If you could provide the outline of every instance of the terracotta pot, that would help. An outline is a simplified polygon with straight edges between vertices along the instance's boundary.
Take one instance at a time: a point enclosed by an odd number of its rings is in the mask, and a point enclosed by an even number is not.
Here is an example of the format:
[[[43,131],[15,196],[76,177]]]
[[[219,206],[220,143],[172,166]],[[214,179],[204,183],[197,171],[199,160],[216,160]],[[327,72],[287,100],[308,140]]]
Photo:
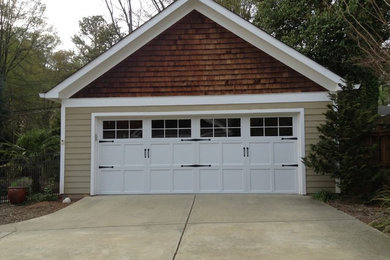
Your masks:
[[[25,187],[8,187],[8,198],[11,204],[18,204],[22,203],[26,200],[27,194],[27,188]]]

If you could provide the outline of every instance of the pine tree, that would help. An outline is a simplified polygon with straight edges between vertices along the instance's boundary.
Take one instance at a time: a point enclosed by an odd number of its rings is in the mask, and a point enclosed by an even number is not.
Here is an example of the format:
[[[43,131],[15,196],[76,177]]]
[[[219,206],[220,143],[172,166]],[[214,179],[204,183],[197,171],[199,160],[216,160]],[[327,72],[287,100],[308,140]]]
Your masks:
[[[367,137],[374,127],[376,120],[376,115],[364,105],[364,94],[361,90],[357,89],[351,84],[341,85],[342,91],[329,95],[332,103],[328,105],[328,109],[325,114],[326,118],[326,122],[317,128],[320,134],[318,143],[311,146],[311,151],[307,157],[303,159],[304,164],[311,168],[318,174],[324,174],[340,180],[340,186],[342,193],[352,195],[362,195],[367,190],[375,173],[375,167],[372,163],[373,148],[366,144]]]

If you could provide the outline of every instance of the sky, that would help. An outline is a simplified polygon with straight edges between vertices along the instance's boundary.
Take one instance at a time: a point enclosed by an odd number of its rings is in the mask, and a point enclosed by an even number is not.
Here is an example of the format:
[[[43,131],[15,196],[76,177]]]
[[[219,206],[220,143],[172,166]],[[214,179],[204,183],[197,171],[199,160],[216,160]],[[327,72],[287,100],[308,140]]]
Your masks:
[[[62,49],[66,49],[75,48],[70,38],[79,31],[78,21],[83,17],[94,15],[102,15],[106,16],[107,14],[103,0],[68,0],[64,1],[60,0],[42,0],[40,1],[46,5],[46,15],[48,24],[52,25],[60,38],[61,38],[62,44],[59,48]]]

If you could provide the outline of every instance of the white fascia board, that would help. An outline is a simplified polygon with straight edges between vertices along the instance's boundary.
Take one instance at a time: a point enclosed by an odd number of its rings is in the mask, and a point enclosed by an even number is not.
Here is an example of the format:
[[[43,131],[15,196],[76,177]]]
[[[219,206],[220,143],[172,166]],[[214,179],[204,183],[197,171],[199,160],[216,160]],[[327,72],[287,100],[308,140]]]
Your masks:
[[[196,10],[208,17],[209,17],[220,25],[253,45],[288,66],[330,91],[335,91],[339,90],[339,84],[344,84],[344,80],[339,76],[321,65],[280,41],[270,35],[242,18],[216,3],[209,0],[199,0],[205,5],[196,5]]]
[[[282,109],[264,109],[242,110],[222,110],[188,111],[179,111],[157,112],[105,112],[91,113],[92,118],[104,118],[137,117],[144,117],[167,116],[193,116],[216,115],[251,115],[255,114],[259,115],[276,114],[282,115],[291,114],[299,114],[304,110],[301,108],[284,108]]]
[[[134,97],[122,98],[118,97],[102,98],[82,98],[62,99],[62,105],[68,107],[120,107],[153,106],[164,106],[207,105],[241,104],[260,104],[306,102],[315,102],[330,101],[328,94],[328,92],[310,92],[306,93],[290,93],[270,94],[248,95],[234,95],[212,96],[186,96],[164,97]]]
[[[180,0],[175,2],[162,12],[157,15],[107,51],[89,63],[48,92],[44,94],[44,98],[51,99],[68,98],[119,63],[143,46],[148,42],[167,29],[187,14],[193,9],[191,0]]]

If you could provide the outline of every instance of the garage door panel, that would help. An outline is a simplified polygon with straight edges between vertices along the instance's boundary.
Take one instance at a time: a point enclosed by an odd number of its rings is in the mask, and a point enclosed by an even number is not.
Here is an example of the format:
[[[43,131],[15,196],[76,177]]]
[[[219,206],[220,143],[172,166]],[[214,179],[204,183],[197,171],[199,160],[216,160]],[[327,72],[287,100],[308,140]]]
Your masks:
[[[276,142],[274,143],[273,152],[274,162],[275,164],[292,163],[297,163],[297,151],[296,142]]]
[[[144,166],[145,162],[145,146],[142,144],[124,144],[123,153],[124,151],[124,167],[137,167]]]
[[[139,170],[128,170],[124,171],[124,192],[127,193],[135,193],[139,192],[140,193],[145,192],[145,171],[141,169]]]
[[[251,169],[250,172],[250,190],[253,192],[272,192],[272,170],[270,169]]]
[[[118,166],[122,165],[123,152],[122,145],[120,144],[101,144],[100,155],[99,162],[100,160],[100,165]]]
[[[288,169],[275,169],[274,176],[274,188],[275,192],[280,193],[296,193],[297,189],[297,171],[298,170],[290,168],[292,169],[286,168]]]
[[[172,145],[173,151],[173,163],[174,165],[179,166],[185,164],[193,164],[195,160],[194,151],[194,145],[191,143],[175,143]]]
[[[229,166],[244,165],[244,160],[245,160],[243,148],[244,148],[242,142],[237,142],[231,143],[227,142],[222,144],[222,162],[223,166]]]
[[[159,193],[157,192],[167,193],[171,191],[172,181],[171,174],[170,170],[150,170],[150,188],[151,192],[152,192]]]
[[[100,184],[100,192],[103,194],[115,194],[122,193],[123,191],[123,175],[121,170],[102,170],[101,169],[99,178]]]
[[[278,131],[287,127],[285,117],[273,117],[267,121],[267,117],[257,117],[253,120],[247,116],[234,121],[241,124],[233,124],[227,119],[211,119],[218,122],[218,127],[208,124],[201,125],[201,121],[195,117],[191,120],[191,124],[183,124],[180,119],[158,120],[163,122],[156,129],[165,133],[157,137],[152,135],[152,119],[135,120],[127,119],[106,120],[112,124],[106,123],[106,129],[101,130],[97,154],[96,190],[102,194],[141,193],[238,193],[246,192],[257,193],[299,193],[298,176],[299,163],[298,156],[298,140],[292,136],[277,136],[288,133]],[[235,136],[223,135],[214,129],[230,132],[230,128],[239,130]],[[181,128],[191,133],[191,138],[183,139],[179,136]],[[132,127],[138,131],[142,126],[142,135],[131,135]],[[121,134],[124,126],[128,127],[129,134],[127,139]],[[202,130],[212,129],[208,138],[203,138]],[[295,133],[296,127],[291,125],[294,120],[289,120],[291,134]],[[115,135],[105,136],[103,132],[115,132]],[[177,131],[177,137],[170,134],[173,130]],[[272,132],[265,130],[273,128],[277,130]],[[117,139],[103,139],[108,137]],[[133,120],[137,125],[132,124]]]
[[[150,165],[153,166],[170,166],[172,162],[172,155],[171,144],[151,144],[150,147]]]
[[[173,187],[174,191],[179,193],[182,192],[194,192],[194,174],[192,169],[185,170],[179,169],[181,170],[173,170]]]
[[[202,164],[206,164],[219,165],[220,163],[220,147],[219,143],[199,143],[199,163]]]
[[[245,189],[245,179],[244,170],[242,169],[224,169],[226,170],[222,170],[223,180],[223,190],[226,192],[243,192]]]
[[[202,169],[204,170],[199,170],[199,191],[202,192],[220,192],[221,190],[221,174],[219,169],[207,169],[209,170]]]
[[[250,165],[254,166],[257,165],[269,165],[272,163],[271,160],[271,144],[273,143],[267,142],[250,142],[249,145],[249,161]]]

